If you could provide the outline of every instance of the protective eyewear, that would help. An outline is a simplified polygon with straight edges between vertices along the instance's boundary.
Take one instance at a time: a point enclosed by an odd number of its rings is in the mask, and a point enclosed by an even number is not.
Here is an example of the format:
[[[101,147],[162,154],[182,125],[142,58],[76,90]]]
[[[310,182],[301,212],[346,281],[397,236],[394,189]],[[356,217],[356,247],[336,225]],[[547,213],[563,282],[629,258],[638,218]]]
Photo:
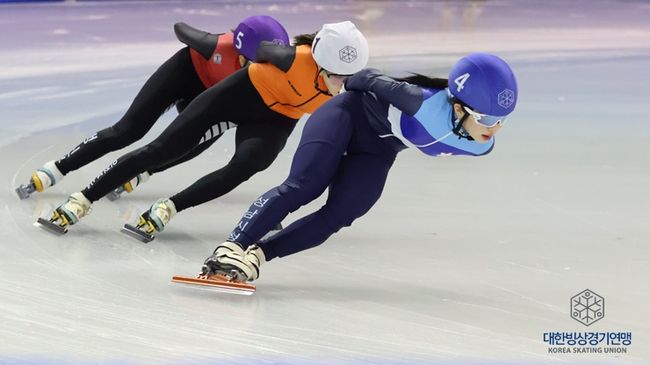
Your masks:
[[[506,118],[505,116],[492,116],[484,114],[478,113],[465,106],[462,107],[467,113],[473,117],[476,123],[480,125],[485,127],[490,128],[497,126],[497,125],[502,126]]]
[[[351,75],[344,75],[333,73],[321,68],[321,69],[325,74],[328,78],[335,79],[342,81],[344,81]]]

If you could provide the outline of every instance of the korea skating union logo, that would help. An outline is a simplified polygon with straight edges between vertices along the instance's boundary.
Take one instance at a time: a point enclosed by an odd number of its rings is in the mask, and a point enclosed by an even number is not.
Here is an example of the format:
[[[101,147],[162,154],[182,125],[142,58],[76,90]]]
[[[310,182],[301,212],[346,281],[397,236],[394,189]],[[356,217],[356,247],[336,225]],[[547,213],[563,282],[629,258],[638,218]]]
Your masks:
[[[625,329],[603,330],[586,330],[580,331],[571,330],[567,331],[549,331],[543,333],[543,341],[548,345],[547,354],[614,354],[618,356],[622,354],[627,354],[632,345],[632,332]],[[586,289],[570,298],[570,317],[586,326],[589,326],[605,317],[605,303],[604,298],[591,290]]]
[[[343,47],[339,52],[339,57],[343,62],[350,63],[357,59],[357,51],[354,47],[348,46]]]
[[[605,308],[604,298],[589,289],[587,289],[571,298],[571,317],[586,326],[589,326],[594,323],[603,318],[605,314],[604,308]]]
[[[515,96],[513,91],[509,89],[504,89],[503,91],[498,94],[498,105],[506,109],[510,107],[514,102],[515,100]]]

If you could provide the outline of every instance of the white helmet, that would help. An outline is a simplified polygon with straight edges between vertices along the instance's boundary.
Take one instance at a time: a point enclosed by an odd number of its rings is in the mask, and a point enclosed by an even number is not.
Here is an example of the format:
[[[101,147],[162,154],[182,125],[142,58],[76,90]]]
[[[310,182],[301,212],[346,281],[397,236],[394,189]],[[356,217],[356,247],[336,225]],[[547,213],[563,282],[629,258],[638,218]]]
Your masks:
[[[341,75],[351,75],[359,71],[365,67],[368,61],[369,55],[369,49],[367,41],[363,34],[359,31],[353,23],[348,21],[338,23],[324,24],[322,28],[316,35],[311,48],[312,54],[317,64],[322,68],[329,72]]]

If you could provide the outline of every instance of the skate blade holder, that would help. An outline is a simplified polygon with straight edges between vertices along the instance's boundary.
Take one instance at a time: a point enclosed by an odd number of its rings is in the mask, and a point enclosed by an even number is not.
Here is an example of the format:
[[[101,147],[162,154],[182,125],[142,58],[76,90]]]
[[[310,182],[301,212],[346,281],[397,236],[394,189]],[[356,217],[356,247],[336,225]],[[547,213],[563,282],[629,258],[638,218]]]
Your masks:
[[[63,235],[67,233],[67,228],[62,227],[55,223],[43,218],[38,218],[36,225],[37,225],[47,231],[58,235]]]
[[[115,201],[121,198],[121,194],[125,192],[125,190],[122,185],[112,191],[106,195],[107,196],[105,197],[111,201]]]
[[[174,276],[171,282],[195,289],[200,289],[233,294],[244,295],[252,295],[256,290],[255,285],[244,282],[238,282],[229,280],[226,276],[219,275],[213,275],[208,278],[202,275],[195,277]]]
[[[32,193],[36,190],[33,184],[23,184],[18,187],[15,190],[20,200],[23,200],[29,198]]]
[[[111,201],[115,201],[121,198],[121,194],[114,190],[106,195],[106,198]]]
[[[155,236],[142,231],[136,227],[132,225],[128,224],[126,224],[122,227],[121,232],[144,243],[148,243],[154,240]]]

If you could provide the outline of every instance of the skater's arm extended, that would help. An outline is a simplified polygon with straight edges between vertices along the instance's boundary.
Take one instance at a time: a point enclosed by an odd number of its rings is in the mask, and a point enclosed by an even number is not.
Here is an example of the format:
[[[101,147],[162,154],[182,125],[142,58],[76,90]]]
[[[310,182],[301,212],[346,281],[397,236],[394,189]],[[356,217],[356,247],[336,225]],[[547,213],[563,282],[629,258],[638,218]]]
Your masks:
[[[385,75],[376,69],[369,68],[361,71],[348,78],[345,84],[346,90],[355,90],[372,92],[380,100],[391,104],[409,115],[415,115],[422,104],[423,100],[423,91],[421,87],[404,82],[395,80]]]

